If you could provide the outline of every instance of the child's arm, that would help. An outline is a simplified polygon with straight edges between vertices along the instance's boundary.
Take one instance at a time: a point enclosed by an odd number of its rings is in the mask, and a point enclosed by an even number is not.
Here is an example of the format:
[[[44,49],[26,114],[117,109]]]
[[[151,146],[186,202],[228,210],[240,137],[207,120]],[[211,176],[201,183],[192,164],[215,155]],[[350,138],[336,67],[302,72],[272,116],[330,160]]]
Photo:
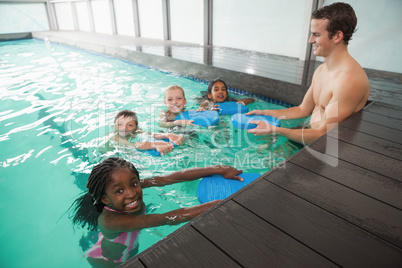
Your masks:
[[[176,225],[190,220],[198,216],[221,201],[222,200],[216,200],[200,205],[187,208],[182,208],[161,214],[136,215],[124,213],[117,213],[104,210],[98,220],[101,232],[107,237],[115,236],[117,233],[133,231],[165,225]]]
[[[217,108],[217,104],[216,106],[214,101],[213,103],[213,101],[208,99],[203,99],[205,100],[202,100],[199,107],[196,111],[214,110],[218,109]]]
[[[207,100],[202,100],[199,107],[196,111],[205,111],[207,106],[208,106],[208,104]]]
[[[245,99],[238,100],[237,103],[242,103],[243,105],[247,105],[251,103],[253,103],[256,101],[252,98],[243,98]]]
[[[166,111],[162,110],[161,111],[159,115],[158,122],[158,126],[166,128],[173,127],[176,125],[175,122],[176,121],[170,122],[168,122],[168,115]]]
[[[158,123],[160,127],[169,128],[169,127],[182,126],[191,125],[189,126],[194,126],[193,122],[195,121],[193,120],[176,120],[172,122],[159,121]]]
[[[126,145],[124,146],[132,147],[136,148],[133,143],[132,143],[126,139],[121,137],[118,137],[120,136],[116,134],[117,135],[115,135],[109,139],[113,141],[114,141],[121,145]]]
[[[171,142],[172,142],[177,145],[182,145],[185,139],[183,135],[176,134],[170,133],[153,133],[152,136],[156,139],[167,139]]]
[[[174,125],[179,126],[185,126],[189,125],[190,126],[194,126],[193,122],[195,121],[193,120],[177,120],[173,122],[176,124]]]
[[[158,121],[158,124],[160,127],[167,128],[178,126],[185,126],[187,125],[194,126],[192,123],[195,121],[193,120],[176,120],[172,122],[168,122],[168,120],[167,115],[165,111],[162,111],[160,114]]]
[[[117,134],[110,139],[116,141],[118,144],[123,145],[137,149],[142,150],[156,149],[159,152],[163,154],[169,152],[173,150],[174,146],[173,144],[169,142],[157,141],[147,142],[149,141],[141,141],[135,142],[133,143],[123,138],[119,138]]]
[[[168,122],[163,120],[159,120],[158,123],[159,126],[164,128],[168,128],[176,126],[176,121],[170,122]]]
[[[144,150],[155,149],[159,152],[161,153],[165,153],[169,152],[173,150],[174,146],[173,144],[169,142],[157,141],[147,142],[149,141],[139,141],[139,142],[132,143],[134,147],[140,150]]]
[[[244,180],[240,177],[238,175],[242,173],[242,171],[230,166],[217,165],[217,166],[198,168],[187,169],[162,176],[158,176],[141,181],[141,187],[143,188],[155,186],[162,186],[180,182],[187,181],[195,180],[200,178],[217,174],[221,175],[227,179],[232,179],[242,181]]]

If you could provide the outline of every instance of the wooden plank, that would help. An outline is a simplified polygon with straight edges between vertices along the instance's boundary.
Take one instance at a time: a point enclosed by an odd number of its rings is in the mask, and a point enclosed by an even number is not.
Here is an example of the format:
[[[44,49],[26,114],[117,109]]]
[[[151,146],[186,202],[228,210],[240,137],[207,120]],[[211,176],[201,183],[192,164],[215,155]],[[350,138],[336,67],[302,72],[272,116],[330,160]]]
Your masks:
[[[402,89],[401,77],[395,77],[395,74],[387,73],[387,75],[390,74],[390,76],[388,77],[383,77],[379,78],[369,77],[370,86],[370,90],[372,87],[376,88],[381,89],[384,91],[389,91],[400,92],[401,87]],[[401,76],[400,74],[397,75]]]
[[[232,201],[228,201],[217,207],[200,220],[193,223],[194,228],[195,228],[225,252],[231,256],[243,267],[336,267],[332,263],[293,238],[289,236],[239,205]],[[215,264],[214,267],[220,267]]]
[[[366,121],[365,121],[351,117],[344,121],[340,126],[345,127],[361,132],[377,137],[390,141],[400,144],[402,144],[402,132],[398,130],[393,129],[373,123]]]
[[[402,261],[402,251],[386,242],[326,211],[275,185],[262,179],[258,184],[252,185],[242,192],[234,197],[234,200],[244,206],[249,210],[257,214],[270,223],[335,263],[343,267],[397,267]],[[266,178],[270,178],[269,174]]]
[[[336,158],[338,158],[366,169],[370,170],[399,181],[402,181],[402,166],[400,161],[366,149],[346,143],[328,136],[327,139],[320,139],[310,145],[307,149],[308,150],[316,151],[317,153],[328,154]],[[323,155],[319,157],[325,157]]]
[[[373,104],[384,107],[389,108],[400,111],[402,111],[402,107],[400,106],[394,105],[387,103],[377,101],[376,100]]]
[[[122,268],[146,268],[138,259],[134,257],[133,259],[130,259],[124,263],[117,267]]]
[[[402,160],[402,144],[395,143],[393,142],[359,132],[340,126],[332,131],[329,132],[328,135],[334,138],[338,138],[338,139],[369,150],[400,160]]]
[[[377,105],[377,103],[372,103],[374,104],[369,106],[365,108],[364,107],[364,111],[368,111],[372,113],[375,113],[381,115],[386,116],[397,119],[401,120],[402,118],[402,110],[398,110],[390,107],[380,106],[382,105]]]
[[[401,131],[402,131],[402,120],[397,119],[387,116],[377,114],[369,112],[370,111],[363,111],[351,116],[354,118],[363,120],[378,124],[384,126]]]
[[[288,162],[285,169],[278,169],[271,173],[266,179],[281,187],[318,206],[371,233],[401,248],[402,248],[402,211],[396,208],[392,207],[337,183],[327,179],[324,177],[307,170],[292,163]]]
[[[209,241],[192,228],[190,225],[186,225],[170,235],[165,239],[160,241],[152,246],[152,250],[144,251],[139,257],[140,261],[147,267],[192,267],[196,268],[200,267],[230,267],[241,267],[229,257],[217,248]]]
[[[311,155],[307,150],[292,157],[289,161],[315,173],[323,176],[329,179],[369,196],[402,210],[402,182],[386,177],[371,171],[349,163],[338,158],[338,165],[334,167],[325,163],[321,159]]]
[[[385,92],[382,90],[374,91],[373,89],[370,94],[369,100],[374,101],[379,101],[384,103],[388,103],[394,106],[398,105],[401,106],[402,106],[402,100],[399,98],[395,98],[395,93],[389,92]]]

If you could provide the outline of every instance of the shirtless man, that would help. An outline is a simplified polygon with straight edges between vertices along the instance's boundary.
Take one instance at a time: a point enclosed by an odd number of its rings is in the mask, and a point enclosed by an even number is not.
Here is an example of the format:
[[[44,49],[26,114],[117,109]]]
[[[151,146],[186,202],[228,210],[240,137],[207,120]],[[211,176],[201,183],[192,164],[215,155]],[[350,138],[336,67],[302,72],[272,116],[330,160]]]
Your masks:
[[[283,119],[291,119],[311,116],[308,128],[300,129],[291,129],[272,126],[263,121],[250,121],[258,127],[247,131],[256,135],[266,135],[272,133],[278,133],[300,143],[308,144],[325,134],[341,122],[364,107],[369,96],[369,82],[366,74],[359,64],[349,53],[347,47],[357,23],[357,19],[353,9],[350,5],[343,3],[335,3],[317,10],[312,14],[311,27],[311,36],[309,42],[313,47],[314,55],[324,57],[324,63],[319,66],[314,73],[311,85],[304,97],[302,103],[298,106],[282,110],[253,110],[246,115],[268,115]]]

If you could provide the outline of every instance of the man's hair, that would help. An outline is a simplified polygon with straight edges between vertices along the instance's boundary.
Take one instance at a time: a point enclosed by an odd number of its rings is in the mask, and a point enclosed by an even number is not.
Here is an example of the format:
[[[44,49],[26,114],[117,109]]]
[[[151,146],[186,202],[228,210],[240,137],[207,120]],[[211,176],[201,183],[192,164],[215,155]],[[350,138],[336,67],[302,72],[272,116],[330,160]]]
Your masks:
[[[344,36],[344,41],[347,46],[355,30],[357,23],[357,18],[355,13],[353,9],[349,4],[338,2],[321,8],[313,12],[312,19],[328,19],[329,23],[328,22],[327,30],[329,33],[330,40],[338,31],[342,31]]]

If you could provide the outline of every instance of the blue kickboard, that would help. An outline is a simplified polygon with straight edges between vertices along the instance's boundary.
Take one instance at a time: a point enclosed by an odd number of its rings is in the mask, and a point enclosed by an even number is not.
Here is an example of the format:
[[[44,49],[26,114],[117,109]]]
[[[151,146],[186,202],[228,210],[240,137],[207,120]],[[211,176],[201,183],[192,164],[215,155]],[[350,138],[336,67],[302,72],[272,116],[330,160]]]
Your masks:
[[[237,103],[234,101],[226,101],[228,102],[217,103],[220,115],[221,114],[228,115],[240,113],[245,113],[249,111],[249,108],[243,104],[239,103]]]
[[[241,114],[240,113],[232,116],[231,120],[233,125],[234,126],[241,129],[252,129],[258,126],[256,124],[252,124],[248,121],[263,121],[267,122],[271,125],[278,127],[281,125],[280,120],[274,117],[265,115],[249,115]]]
[[[177,120],[194,120],[193,124],[196,125],[207,127],[215,125],[219,122],[219,113],[216,111],[185,111],[179,115],[175,118],[175,122]]]
[[[262,175],[255,173],[243,173],[238,176],[245,180],[242,182],[236,180],[226,179],[220,175],[214,175],[203,178],[199,184],[197,190],[197,196],[200,203],[204,203],[215,200],[224,199],[228,197],[256,179]]]

